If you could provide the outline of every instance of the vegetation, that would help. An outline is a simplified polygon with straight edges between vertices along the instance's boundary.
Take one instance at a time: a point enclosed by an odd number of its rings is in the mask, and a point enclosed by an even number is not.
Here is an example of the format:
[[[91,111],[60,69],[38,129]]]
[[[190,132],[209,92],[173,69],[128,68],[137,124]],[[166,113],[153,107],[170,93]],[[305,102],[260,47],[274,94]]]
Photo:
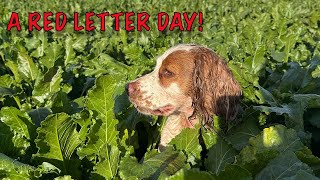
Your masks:
[[[235,1],[171,1],[167,3],[160,1],[147,1],[141,0],[112,2],[99,0],[95,1],[64,2],[50,1],[0,1],[0,178],[15,179],[192,179],[316,179],[320,176],[320,83],[320,4],[317,0],[293,1],[255,1],[251,0]],[[225,58],[242,88],[244,95],[238,121],[230,125],[228,129],[219,129],[219,118],[215,118],[215,125],[218,133],[199,129],[186,129],[172,141],[166,151],[159,153],[156,148],[163,118],[140,115],[128,101],[124,88],[125,83],[152,69],[155,64],[156,57],[172,46],[179,43],[197,43],[213,49],[221,56]],[[121,16],[120,31],[113,30],[114,22],[112,18],[106,18],[106,30],[82,31],[77,32],[73,31],[73,12],[79,12],[79,24],[85,25],[85,12],[101,13],[106,11],[111,13],[122,12],[147,12],[151,15],[148,23],[150,30],[128,32],[124,30],[124,20]],[[192,31],[168,30],[161,32],[157,30],[157,13],[165,11],[172,17],[174,12],[203,12],[202,33],[196,19]],[[28,31],[28,12],[54,12],[64,12],[68,18],[64,31]],[[22,31],[6,30],[12,12],[18,12]],[[97,17],[93,20],[99,22]]]

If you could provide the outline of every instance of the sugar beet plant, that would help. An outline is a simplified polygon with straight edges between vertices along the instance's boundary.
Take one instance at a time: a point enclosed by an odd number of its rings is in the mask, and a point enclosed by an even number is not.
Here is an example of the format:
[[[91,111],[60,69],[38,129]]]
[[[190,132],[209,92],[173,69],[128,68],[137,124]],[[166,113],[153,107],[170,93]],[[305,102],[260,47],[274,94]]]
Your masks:
[[[320,175],[320,44],[320,2],[313,0],[299,1],[215,1],[187,2],[173,1],[167,4],[160,1],[133,0],[112,2],[100,1],[43,2],[5,1],[0,3],[0,156],[0,179],[185,179],[318,179]],[[128,101],[124,88],[125,83],[152,69],[156,58],[168,48],[179,43],[197,43],[213,49],[221,56],[225,58],[242,88],[244,96],[237,122],[231,124],[226,128],[220,128],[221,121],[215,116],[215,132],[209,131],[198,126],[194,129],[186,129],[171,142],[169,147],[163,152],[157,152],[157,144],[164,118],[147,116],[138,113]],[[150,14],[149,26],[152,30],[139,32],[125,32],[122,22],[120,31],[115,31],[111,28],[114,22],[110,19],[105,21],[110,27],[103,32],[98,30],[74,32],[72,20],[68,20],[67,27],[61,32],[27,31],[27,13],[34,12],[65,12],[69,18],[75,12],[79,12],[79,23],[85,24],[84,12],[138,12],[145,11]],[[190,32],[181,32],[177,30],[159,32],[156,27],[156,14],[163,11],[171,15],[175,12],[203,12],[203,32],[198,32],[198,25]],[[19,13],[22,31],[5,31],[12,11]]]

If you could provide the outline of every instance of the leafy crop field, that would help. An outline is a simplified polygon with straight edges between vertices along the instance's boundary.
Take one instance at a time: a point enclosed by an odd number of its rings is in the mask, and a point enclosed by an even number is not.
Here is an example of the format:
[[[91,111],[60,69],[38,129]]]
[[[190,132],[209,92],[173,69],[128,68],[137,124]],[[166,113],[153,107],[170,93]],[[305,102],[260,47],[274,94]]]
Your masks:
[[[0,3],[0,179],[200,179],[320,179],[320,3],[316,0],[294,1],[279,0],[205,1],[148,1],[140,0],[111,2],[102,0],[58,2],[50,1],[6,1]],[[161,153],[157,151],[157,145],[164,118],[143,115],[138,113],[129,102],[124,89],[125,83],[152,69],[155,64],[155,58],[170,47],[180,43],[194,43],[204,45],[214,50],[227,61],[235,77],[241,85],[244,95],[237,121],[229,125],[227,129],[219,127],[223,123],[215,117],[215,128],[217,132],[196,129],[186,129],[170,143],[170,147]],[[74,12],[79,12],[79,24],[85,24],[85,12],[138,12],[145,11],[150,14],[150,31],[125,32],[123,20],[120,24],[120,31],[114,31],[112,19],[106,18],[107,27],[105,31],[96,30],[74,32],[72,18],[68,19],[66,28],[62,31],[28,31],[28,12],[65,12],[68,17],[72,17]],[[195,23],[191,32],[177,30],[159,32],[157,28],[156,14],[165,11],[171,16],[175,12],[203,12],[202,33],[198,30],[199,24]],[[21,31],[6,30],[12,11],[20,14]]]

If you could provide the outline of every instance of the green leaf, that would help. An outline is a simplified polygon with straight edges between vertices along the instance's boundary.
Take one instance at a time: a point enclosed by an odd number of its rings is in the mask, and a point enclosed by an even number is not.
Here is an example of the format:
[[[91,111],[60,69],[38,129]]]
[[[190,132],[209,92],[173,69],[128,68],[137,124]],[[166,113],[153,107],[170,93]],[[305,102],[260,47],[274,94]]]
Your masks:
[[[74,106],[74,104],[70,101],[68,96],[67,93],[66,93],[61,90],[59,92],[55,93],[52,97],[51,102],[50,100],[51,108],[52,112],[55,113],[59,113],[64,112],[68,114],[71,114],[77,111],[77,110]]]
[[[79,134],[76,129],[76,124],[68,115],[64,113],[49,115],[45,120],[41,122],[41,127],[37,129],[38,135],[37,139],[35,140],[38,150],[37,154],[34,155],[34,158],[39,161],[44,161],[49,162],[57,167],[62,170],[63,173],[68,173],[72,174],[76,176],[75,174],[80,173],[76,170],[78,163],[72,161],[71,157],[77,147],[81,142],[79,138]]]
[[[320,176],[320,158],[312,154],[311,150],[306,147],[303,148],[303,149],[296,152],[296,156],[304,163],[308,164],[316,175],[319,176]]]
[[[256,177],[257,180],[264,179],[282,179],[282,178],[294,176],[300,170],[305,171],[308,173],[312,173],[312,171],[309,166],[305,164],[298,159],[294,153],[289,151],[281,154],[277,157],[269,162],[267,165]]]
[[[241,165],[250,171],[253,175],[257,174],[260,170],[264,168],[269,161],[274,158],[279,154],[286,152],[294,152],[302,149],[304,146],[300,140],[295,130],[291,129],[287,129],[284,125],[275,125],[264,129],[260,134],[255,137],[250,138],[249,143],[250,145],[242,149],[237,159],[238,160],[237,164]]]
[[[144,178],[153,179],[157,179],[160,177],[164,177],[169,176],[175,173],[184,167],[186,159],[184,155],[180,152],[174,151],[168,147],[165,151],[160,153],[156,153],[153,151],[149,151],[145,156],[142,161],[143,162],[138,163],[136,158],[129,156],[122,158],[120,162],[120,167],[119,174],[122,179],[130,178],[131,177],[135,177],[139,179],[146,179]]]
[[[191,170],[185,169],[181,169],[176,173],[168,178],[166,179],[171,180],[192,180],[196,179],[207,180],[212,180],[216,179],[213,175],[209,173],[204,171],[200,171],[196,169],[189,169]]]
[[[233,179],[242,180],[249,180],[253,179],[252,176],[252,175],[249,171],[242,167],[238,165],[233,165],[227,164],[229,165],[226,165],[223,171],[222,170],[218,176],[216,176],[216,179],[223,180],[229,180]]]
[[[316,69],[313,71],[312,72],[312,77],[315,78],[320,78],[320,65],[318,65]]]
[[[23,179],[28,180],[32,178],[32,173],[36,168],[32,166],[25,164],[19,162],[1,153],[0,154],[0,178],[3,179],[21,180]]]
[[[70,36],[68,36],[65,41],[65,45],[66,53],[64,59],[65,59],[64,64],[66,67],[69,64],[75,63],[76,62],[75,57],[76,56],[75,52],[73,48],[73,44],[72,37]]]
[[[81,51],[79,52],[84,51],[85,45],[86,47],[88,37],[85,35],[80,35],[75,37],[69,36],[68,35],[65,41],[65,50],[66,48],[65,63],[64,61],[65,66],[69,65],[70,64],[76,64],[78,60],[74,57],[76,57],[76,52],[73,50]]]
[[[71,176],[70,175],[67,175],[63,176],[57,177],[53,180],[73,180]]]
[[[15,81],[18,83],[21,81],[21,77],[19,73],[19,69],[17,63],[16,63],[12,61],[9,61],[5,62],[5,65],[10,69],[14,76]]]
[[[107,179],[110,179],[115,177],[117,173],[119,161],[120,159],[120,153],[119,149],[115,146],[109,146],[105,148],[102,153],[104,153],[106,154],[101,156],[104,157],[95,167],[94,165],[93,170],[95,170],[91,173],[93,173],[92,179],[96,179],[100,176],[96,176],[98,175],[102,176]]]
[[[51,110],[47,108],[36,108],[38,109],[33,109],[28,112],[28,113],[32,120],[34,122],[37,127],[39,127],[41,122],[49,115],[51,114]]]
[[[3,96],[10,95],[14,95],[14,91],[12,89],[8,88],[0,87],[0,97]]]
[[[305,107],[312,108],[319,108],[320,106],[320,95],[316,94],[294,94],[293,96],[293,100],[300,103]]]
[[[99,56],[93,59],[87,60],[89,61],[84,62],[84,64],[86,67],[84,73],[87,76],[93,76],[91,75],[99,76],[99,75],[107,73],[112,74],[116,74],[120,73],[120,74],[124,73],[129,75],[129,66],[126,65],[120,62],[115,60],[114,58],[109,55],[104,53],[100,53]]]
[[[55,42],[53,42],[49,44],[48,48],[45,49],[45,55],[41,58],[40,59],[40,63],[47,67],[49,69],[50,69],[55,66],[56,61],[63,57],[64,52],[63,50],[63,46]]]
[[[31,145],[25,139],[18,137],[11,131],[10,127],[5,124],[1,122],[0,123],[0,152],[12,156],[23,155],[25,154],[25,150]]]
[[[198,139],[199,135],[199,128],[198,126],[194,128],[187,128],[182,130],[182,132],[173,139],[171,140],[170,145],[174,145],[176,149],[181,151],[185,152],[189,159],[191,155],[199,160],[200,160],[200,153],[202,150],[202,148],[200,144]]]
[[[48,71],[44,76],[42,80],[37,83],[36,84],[33,90],[32,95],[33,93],[33,98],[39,102],[42,103],[47,99],[60,90],[61,85],[60,84],[62,81],[62,75],[63,71],[60,66],[57,68],[53,68]]]
[[[255,137],[260,131],[257,125],[258,122],[257,121],[256,116],[254,116],[250,112],[246,115],[248,116],[243,116],[242,121],[244,122],[241,122],[235,126],[231,128],[228,132],[228,136],[226,138],[230,143],[236,150],[240,150],[244,148],[244,147],[248,145],[249,140],[251,137]]]
[[[36,134],[35,129],[34,123],[31,120],[27,113],[23,113],[23,112],[13,107],[3,107],[0,112],[0,121],[7,125],[14,134],[13,144],[17,147],[22,149],[20,150],[21,154],[24,154],[26,149],[30,146],[30,141],[34,139]]]
[[[0,87],[8,88],[12,87],[11,86],[14,82],[13,78],[8,74],[5,75],[1,76],[0,77]],[[1,96],[1,92],[0,94]]]
[[[26,53],[26,52],[21,51],[19,52],[18,53],[18,63],[19,73],[22,77],[25,80],[29,82],[30,80],[33,81],[37,79],[39,77],[40,73],[40,72],[37,66],[33,61],[31,57],[27,54]]]
[[[110,160],[115,158],[110,151],[115,151],[115,147],[119,146],[117,142],[118,136],[118,132],[116,128],[118,121],[114,116],[113,110],[114,106],[114,90],[121,81],[123,77],[121,76],[101,76],[96,80],[96,84],[94,88],[88,92],[87,107],[94,112],[98,118],[95,123],[91,128],[88,137],[88,141],[83,147],[79,148],[78,153],[81,159],[86,157],[90,160],[94,160],[98,158],[101,164],[110,163]],[[103,176],[108,177],[109,175],[114,176],[115,172],[111,170],[108,174],[103,174]],[[112,167],[112,169],[117,169],[118,164],[113,163],[108,167]],[[101,173],[101,165],[98,166],[98,173]]]
[[[209,131],[204,133],[203,132],[203,136],[204,142],[208,150],[207,156],[208,156],[206,160],[205,161],[205,167],[212,172],[217,175],[224,169],[227,164],[229,164],[233,163],[237,154],[237,153],[233,147],[226,142],[220,137],[216,134],[213,132]]]
[[[266,62],[266,58],[264,56],[265,50],[265,46],[258,46],[255,51],[254,54],[252,61],[252,69],[254,74],[256,74],[260,72],[265,66]]]
[[[299,170],[294,176],[283,178],[285,180],[319,180],[319,177],[317,177],[308,172],[304,170]]]
[[[291,129],[287,129],[285,126],[281,125],[277,125],[266,128],[258,135],[254,138],[250,138],[249,143],[254,147],[257,152],[262,152],[270,150],[275,150],[282,153],[282,152],[289,151],[295,151],[299,150],[303,148],[303,145],[295,130]]]
[[[288,104],[282,105],[280,107],[274,106],[276,107],[260,106],[253,106],[254,109],[258,110],[267,114],[271,113],[272,112],[277,113],[275,114],[279,115],[285,114],[289,116],[286,119],[286,124],[289,128],[293,128],[297,130],[303,130],[304,128],[303,124],[304,126],[303,114],[306,107],[307,106],[303,104],[298,102],[297,103],[293,102]]]

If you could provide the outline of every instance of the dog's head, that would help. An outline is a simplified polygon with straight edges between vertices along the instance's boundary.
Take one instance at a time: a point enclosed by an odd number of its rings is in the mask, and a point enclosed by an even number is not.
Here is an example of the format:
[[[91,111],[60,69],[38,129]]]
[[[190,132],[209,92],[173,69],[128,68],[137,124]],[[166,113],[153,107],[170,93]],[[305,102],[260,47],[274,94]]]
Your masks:
[[[220,58],[211,50],[202,46],[185,44],[187,45],[179,45],[171,48],[158,58],[156,66],[152,72],[128,83],[127,88],[130,100],[141,113],[153,115],[169,116],[173,114],[183,114],[189,118],[194,115],[199,115],[205,124],[210,124],[212,115],[215,114],[223,117],[228,120],[233,119],[237,112],[239,100],[242,93],[240,87],[233,77],[231,72],[224,61]]]

